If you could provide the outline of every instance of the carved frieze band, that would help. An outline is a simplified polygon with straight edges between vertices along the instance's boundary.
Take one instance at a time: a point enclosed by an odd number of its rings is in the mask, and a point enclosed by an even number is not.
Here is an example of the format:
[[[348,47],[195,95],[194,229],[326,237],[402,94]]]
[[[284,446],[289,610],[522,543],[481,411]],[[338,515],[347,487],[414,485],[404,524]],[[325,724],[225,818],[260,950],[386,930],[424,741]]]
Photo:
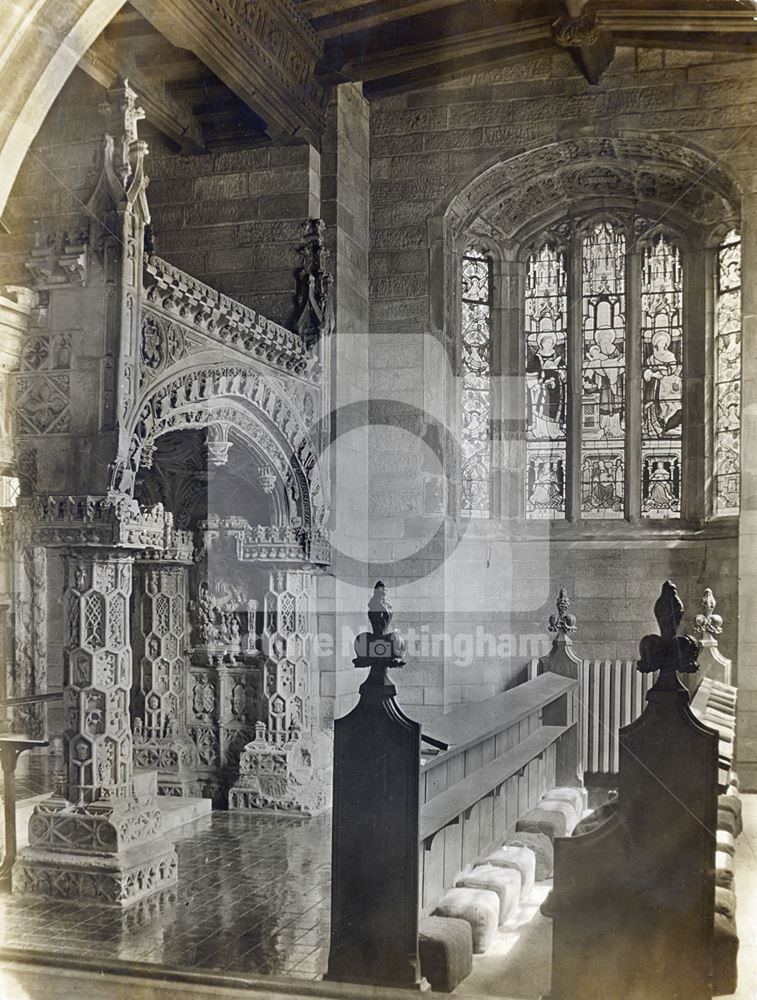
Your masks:
[[[316,352],[308,348],[301,337],[155,256],[145,258],[145,272],[153,280],[144,293],[143,315],[148,316],[151,306],[181,324],[198,337],[195,348],[221,344],[272,367],[312,382],[319,382],[321,367]],[[179,335],[174,324],[160,325],[154,317],[146,320],[147,332],[143,334],[141,366],[154,373],[173,352],[179,351]]]

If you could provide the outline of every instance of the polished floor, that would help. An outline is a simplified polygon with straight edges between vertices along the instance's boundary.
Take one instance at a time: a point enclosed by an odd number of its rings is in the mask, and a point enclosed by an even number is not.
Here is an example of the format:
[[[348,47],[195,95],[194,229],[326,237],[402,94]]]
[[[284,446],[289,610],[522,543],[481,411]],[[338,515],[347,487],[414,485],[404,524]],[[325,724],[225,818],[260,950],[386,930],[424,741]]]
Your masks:
[[[104,908],[0,896],[0,947],[41,950],[51,956],[160,965],[202,972],[214,970],[243,977],[270,976],[290,980],[290,987],[265,986],[263,996],[300,995],[292,980],[302,983],[303,996],[326,990],[326,984],[315,983],[325,971],[328,950],[330,815],[307,820],[270,816],[217,812],[180,829],[176,841],[182,878],[180,887],[121,915]],[[549,990],[552,923],[538,909],[551,884],[539,883],[514,918],[501,929],[490,952],[475,959],[473,973],[455,993],[468,999],[491,997],[537,1000]],[[66,969],[59,993],[52,970],[14,965],[0,968],[1,1000],[43,1000],[55,996],[103,1000],[157,998],[241,996],[234,989],[163,985],[122,977],[101,977],[79,970]],[[741,940],[738,991],[731,1000],[757,999],[757,795],[743,796],[745,832],[737,842],[736,869],[739,909],[737,917]],[[328,994],[342,996],[332,983]],[[260,984],[244,988],[260,993]]]
[[[303,819],[218,812],[180,828],[175,839],[181,875],[179,887],[154,896],[123,914],[89,904],[58,903],[15,896],[0,896],[0,943],[5,947],[42,950],[108,959],[161,964],[177,967],[274,974],[313,979],[325,970],[328,942],[330,816]]]

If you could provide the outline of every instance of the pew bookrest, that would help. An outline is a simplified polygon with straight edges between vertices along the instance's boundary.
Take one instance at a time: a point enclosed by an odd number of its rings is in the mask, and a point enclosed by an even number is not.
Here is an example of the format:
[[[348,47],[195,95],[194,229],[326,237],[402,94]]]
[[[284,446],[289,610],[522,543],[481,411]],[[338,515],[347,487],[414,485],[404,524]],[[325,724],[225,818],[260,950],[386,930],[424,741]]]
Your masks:
[[[558,784],[577,784],[577,715],[575,704],[577,681],[548,672],[480,702],[462,705],[423,726],[432,738],[450,745],[448,750],[422,758],[420,781],[419,845],[423,848],[420,859],[422,912],[429,912],[440,895],[453,884],[455,877],[487,850],[500,847],[515,828],[516,821],[537,803],[546,790]]]

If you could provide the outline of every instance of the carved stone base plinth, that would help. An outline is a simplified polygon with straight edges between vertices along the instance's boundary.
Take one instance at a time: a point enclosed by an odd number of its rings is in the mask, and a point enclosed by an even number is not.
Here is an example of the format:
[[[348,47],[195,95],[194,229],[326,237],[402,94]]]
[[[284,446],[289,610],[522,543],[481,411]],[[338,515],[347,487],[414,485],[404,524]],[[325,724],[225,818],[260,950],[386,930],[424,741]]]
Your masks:
[[[102,801],[77,805],[60,798],[52,798],[37,804],[29,821],[29,847],[20,853],[13,871],[13,890],[18,894],[89,900],[123,907],[177,882],[177,856],[172,844],[164,838],[164,819],[156,796],[112,802]],[[154,786],[154,772],[146,774]]]
[[[136,730],[133,737],[133,757],[134,767],[157,769],[157,788],[160,795],[192,797],[200,795],[200,789],[195,775],[196,759],[196,747],[188,736],[167,736],[151,738]]]
[[[125,907],[144,899],[154,893],[177,884],[177,856],[172,844],[164,840],[158,840],[112,855],[84,855],[28,848],[21,853],[13,871],[13,892],[18,894],[70,900],[87,901]]]
[[[330,757],[331,743],[326,734],[316,733],[293,737],[284,744],[269,742],[263,724],[256,726],[256,739],[246,746],[240,758],[238,780],[228,793],[228,809],[261,809],[305,815],[315,815],[325,810],[330,805]]]

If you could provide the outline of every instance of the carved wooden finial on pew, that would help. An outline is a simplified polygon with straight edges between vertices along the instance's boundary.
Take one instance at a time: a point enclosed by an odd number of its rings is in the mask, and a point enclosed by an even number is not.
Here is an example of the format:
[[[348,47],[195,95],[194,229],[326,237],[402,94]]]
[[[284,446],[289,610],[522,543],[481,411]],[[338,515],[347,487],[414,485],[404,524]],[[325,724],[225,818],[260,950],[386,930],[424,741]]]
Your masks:
[[[356,668],[370,668],[371,672],[364,683],[371,686],[390,684],[386,672],[390,668],[395,669],[405,666],[404,654],[405,650],[405,641],[399,633],[389,630],[393,615],[392,606],[382,581],[377,581],[368,606],[368,618],[372,628],[372,633],[365,632],[358,635],[355,640],[354,647],[357,656],[352,661]]]
[[[643,637],[639,643],[640,658],[636,668],[643,673],[659,671],[659,676],[652,691],[674,691],[688,693],[677,677],[678,673],[697,673],[698,643],[690,636],[677,634],[683,616],[684,606],[678,595],[676,586],[671,581],[666,581],[654,606],[654,612],[660,631],[660,636],[651,634]]]
[[[570,604],[566,588],[561,588],[556,602],[557,614],[550,615],[548,625],[549,631],[558,633],[558,639],[561,634],[567,638],[567,633],[576,631],[577,625],[576,616],[568,612]]]
[[[717,602],[710,588],[706,588],[702,597],[701,606],[703,610],[703,614],[698,614],[695,619],[695,630],[704,637],[708,635],[717,635],[722,633],[723,618],[714,612]]]
[[[723,633],[723,618],[715,612],[716,600],[711,589],[706,588],[701,603],[702,612],[695,617],[695,630],[699,636],[698,642],[700,647],[699,668],[698,676],[687,685],[693,698],[702,679],[707,678],[730,685],[732,678],[732,661],[720,651],[717,637]]]

